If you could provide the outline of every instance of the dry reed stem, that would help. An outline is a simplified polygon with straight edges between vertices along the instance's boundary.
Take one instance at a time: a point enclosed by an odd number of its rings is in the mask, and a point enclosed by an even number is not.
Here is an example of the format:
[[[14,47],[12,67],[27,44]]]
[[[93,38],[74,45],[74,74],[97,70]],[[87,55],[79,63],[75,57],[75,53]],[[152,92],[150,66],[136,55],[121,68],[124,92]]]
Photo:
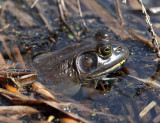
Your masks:
[[[152,23],[150,21],[150,17],[147,12],[145,6],[143,4],[142,0],[138,0],[138,1],[141,5],[142,9],[142,13],[146,14],[145,15],[145,20],[147,24],[149,27],[149,31],[152,37],[152,43],[156,50],[157,57],[159,58],[159,63],[160,61],[160,52],[159,48],[160,48],[158,41],[156,37],[157,37],[155,32],[152,26]]]
[[[19,62],[22,69],[27,69],[25,65],[25,63],[21,54],[17,46],[14,46],[13,48],[15,52],[14,51],[15,55],[14,53],[16,59],[18,62],[18,64]]]
[[[139,114],[140,119],[141,118],[145,116],[154,106],[156,106],[157,103],[154,101],[153,101],[145,107]]]
[[[159,81],[153,80],[151,78],[145,79],[139,78],[135,76],[129,75],[127,75],[137,80],[150,85],[152,87],[153,86],[157,88],[160,88],[160,84]]]
[[[67,23],[66,18],[66,14],[65,16],[63,5],[61,4],[61,0],[56,0],[58,8],[61,21],[68,29],[78,41],[79,39],[77,36]]]
[[[119,0],[115,0],[116,4],[117,12],[121,26],[122,25],[123,27],[124,23],[121,11],[120,9]]]
[[[0,93],[3,95],[9,95],[7,96],[18,98],[24,100],[28,100],[30,99],[26,96],[21,94],[15,93],[12,92],[4,89],[0,88]]]
[[[81,1],[77,0],[78,7],[80,16],[84,29],[85,32],[87,32],[88,28],[87,30],[87,26],[83,18],[82,10],[81,9],[80,2]]]
[[[0,64],[5,64],[5,61],[1,53],[0,54]]]
[[[27,114],[31,114],[40,113],[38,110],[32,107],[28,106],[0,106],[0,114],[7,114],[5,113],[10,114],[24,114],[24,112],[27,116]]]
[[[33,4],[32,3],[31,8],[33,8],[39,0],[35,0]]]
[[[6,37],[7,36],[1,35],[0,36],[0,40],[1,40],[7,54],[12,61],[13,59],[11,55],[10,49],[8,47],[6,41],[5,43]]]

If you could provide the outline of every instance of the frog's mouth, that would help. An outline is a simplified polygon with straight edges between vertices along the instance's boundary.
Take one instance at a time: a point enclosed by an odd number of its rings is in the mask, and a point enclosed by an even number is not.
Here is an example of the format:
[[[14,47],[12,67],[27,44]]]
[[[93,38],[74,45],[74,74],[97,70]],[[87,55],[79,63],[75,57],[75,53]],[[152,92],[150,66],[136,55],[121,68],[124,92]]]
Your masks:
[[[112,72],[117,70],[121,68],[123,64],[127,61],[127,59],[123,59],[122,61],[111,67],[107,69],[102,72],[98,73],[95,73],[91,75],[86,78],[87,80],[96,78],[104,74],[112,73]]]

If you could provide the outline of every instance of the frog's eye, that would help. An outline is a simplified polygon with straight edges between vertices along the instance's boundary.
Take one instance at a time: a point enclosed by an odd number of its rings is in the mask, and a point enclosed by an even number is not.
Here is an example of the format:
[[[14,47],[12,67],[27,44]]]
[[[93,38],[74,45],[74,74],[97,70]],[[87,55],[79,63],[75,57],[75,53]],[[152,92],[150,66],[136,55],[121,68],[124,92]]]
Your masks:
[[[107,44],[103,46],[101,46],[99,47],[98,52],[100,55],[107,56],[107,57],[111,55],[112,53],[112,45],[111,44]]]

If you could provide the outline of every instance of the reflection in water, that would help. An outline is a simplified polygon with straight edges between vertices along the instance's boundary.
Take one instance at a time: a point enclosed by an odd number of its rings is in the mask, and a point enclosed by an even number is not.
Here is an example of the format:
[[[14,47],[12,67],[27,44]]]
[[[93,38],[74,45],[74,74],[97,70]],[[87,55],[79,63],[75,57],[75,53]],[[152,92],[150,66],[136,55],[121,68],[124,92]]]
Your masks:
[[[156,81],[160,75],[160,66],[158,63],[157,67],[157,71],[150,77],[152,79],[141,79],[135,76],[128,75],[129,73],[129,71],[126,66],[125,68],[108,75],[107,76],[105,75],[97,80],[91,80],[93,81],[88,83],[91,83],[87,86],[91,88],[92,87],[96,89],[95,91],[88,95],[89,99],[91,99],[97,94],[104,94],[109,93],[112,89],[113,88],[117,90],[120,94],[126,97],[133,98],[141,95],[141,94],[146,92],[152,89],[158,88],[159,90],[159,85],[158,81]],[[128,76],[127,77],[127,78],[124,77]],[[138,79],[138,83],[137,81]],[[86,85],[85,87],[87,87]]]

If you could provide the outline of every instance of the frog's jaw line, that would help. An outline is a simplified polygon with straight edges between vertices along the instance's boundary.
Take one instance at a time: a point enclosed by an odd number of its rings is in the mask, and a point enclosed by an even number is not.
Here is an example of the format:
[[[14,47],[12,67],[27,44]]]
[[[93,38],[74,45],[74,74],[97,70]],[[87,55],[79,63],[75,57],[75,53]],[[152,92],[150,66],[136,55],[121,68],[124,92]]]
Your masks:
[[[108,69],[107,69],[104,71],[98,74],[97,74],[94,76],[93,77],[101,76],[103,74],[108,73],[113,70],[119,67],[126,62],[126,59],[123,60],[112,67]]]

